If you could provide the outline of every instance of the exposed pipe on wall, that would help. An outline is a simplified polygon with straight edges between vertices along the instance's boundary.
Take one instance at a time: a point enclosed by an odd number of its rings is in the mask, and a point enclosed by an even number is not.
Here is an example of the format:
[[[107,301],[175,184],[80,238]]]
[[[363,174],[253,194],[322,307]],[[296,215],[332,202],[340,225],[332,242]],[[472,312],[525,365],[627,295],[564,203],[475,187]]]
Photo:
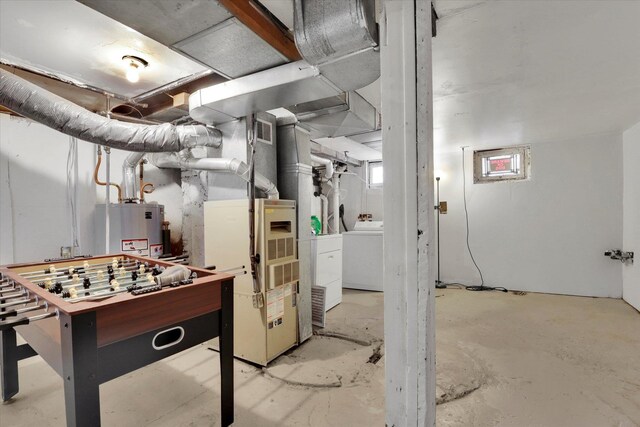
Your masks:
[[[125,123],[100,116],[81,107],[5,70],[0,69],[0,104],[16,113],[64,133],[86,141],[128,151],[151,152],[174,152],[197,146],[219,147],[222,141],[222,133],[214,128],[202,125],[192,125],[176,126],[169,124],[150,125]]]
[[[333,189],[332,200],[333,212],[332,223],[330,231],[330,234],[339,234],[340,217],[339,213],[340,203],[340,173],[335,173],[332,179],[332,191]]]
[[[334,170],[333,161],[313,154],[311,154],[311,160],[316,163],[321,164],[325,166],[325,176],[327,180],[331,180],[333,176],[334,172]]]
[[[106,170],[107,168],[107,181],[100,181],[98,176],[100,167],[102,162],[102,150],[99,145],[97,152],[97,159],[96,166],[94,170],[94,180],[97,185],[110,187],[112,186],[116,188],[118,193],[118,202],[122,202],[122,189],[119,185],[109,182],[110,165],[107,165]],[[105,156],[108,157],[108,153],[106,153],[107,148],[105,148]],[[109,195],[110,188],[107,188],[107,195]]]
[[[148,156],[150,163],[159,168],[177,168],[191,170],[200,170],[204,171],[233,173],[248,182],[250,178],[250,168],[246,163],[234,158],[230,159],[226,158],[194,158],[189,150],[178,153],[158,153]],[[255,173],[255,183],[256,187],[266,193],[269,199],[279,199],[279,193],[275,185],[263,175]]]

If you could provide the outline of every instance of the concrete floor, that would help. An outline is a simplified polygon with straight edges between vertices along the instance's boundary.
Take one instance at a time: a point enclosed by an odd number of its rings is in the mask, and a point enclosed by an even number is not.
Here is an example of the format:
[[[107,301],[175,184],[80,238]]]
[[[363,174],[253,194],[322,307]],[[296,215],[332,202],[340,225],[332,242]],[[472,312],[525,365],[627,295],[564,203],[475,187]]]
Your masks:
[[[437,292],[438,426],[640,426],[640,314],[620,300],[597,299],[531,294],[476,293],[458,290]],[[365,426],[384,425],[384,356],[374,364],[383,337],[382,294],[345,291],[344,303],[329,312],[326,331],[353,336],[359,343],[332,337],[314,336],[309,342],[277,360],[266,372],[236,360],[236,425],[241,426]],[[219,373],[216,353],[202,345],[101,386],[102,418],[104,426],[218,426],[219,406]],[[0,426],[65,426],[62,381],[40,358],[21,361],[21,392],[14,400],[0,407]]]

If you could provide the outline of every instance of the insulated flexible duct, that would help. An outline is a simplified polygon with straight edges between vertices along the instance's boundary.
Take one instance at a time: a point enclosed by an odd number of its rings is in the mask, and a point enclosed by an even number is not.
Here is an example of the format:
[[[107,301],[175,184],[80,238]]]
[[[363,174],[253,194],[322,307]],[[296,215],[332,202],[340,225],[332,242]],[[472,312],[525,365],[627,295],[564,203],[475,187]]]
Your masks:
[[[181,152],[181,153],[160,153],[149,156],[150,163],[159,168],[178,168],[190,170],[196,170],[233,173],[248,182],[250,178],[249,167],[246,163],[234,158],[193,158],[190,153]],[[275,185],[263,175],[255,173],[255,184],[257,188],[265,192],[270,199],[279,199],[279,193]]]
[[[170,124],[148,125],[121,122],[100,116],[23,79],[7,71],[0,69],[0,104],[16,113],[64,133],[86,141],[122,150],[142,152],[174,152],[197,146],[219,147],[223,135],[217,129],[202,125],[193,125],[175,126]]]

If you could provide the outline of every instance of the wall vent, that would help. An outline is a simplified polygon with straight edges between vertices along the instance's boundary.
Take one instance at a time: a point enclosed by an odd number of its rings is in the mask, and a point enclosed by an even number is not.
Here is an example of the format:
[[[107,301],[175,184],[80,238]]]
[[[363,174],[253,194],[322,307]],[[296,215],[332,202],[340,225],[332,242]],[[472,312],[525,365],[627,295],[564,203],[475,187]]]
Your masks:
[[[256,137],[257,141],[265,143],[271,145],[273,144],[273,131],[271,122],[264,121],[260,119],[257,119],[257,133]]]

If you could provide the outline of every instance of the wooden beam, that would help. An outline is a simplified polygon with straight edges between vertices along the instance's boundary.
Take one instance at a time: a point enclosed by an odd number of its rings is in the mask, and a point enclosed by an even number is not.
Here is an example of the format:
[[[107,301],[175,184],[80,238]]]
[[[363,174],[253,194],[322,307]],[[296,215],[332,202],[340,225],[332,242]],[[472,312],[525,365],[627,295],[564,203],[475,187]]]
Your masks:
[[[296,61],[302,59],[290,32],[264,10],[252,0],[218,0],[222,5],[241,22],[275,49],[291,61]]]

